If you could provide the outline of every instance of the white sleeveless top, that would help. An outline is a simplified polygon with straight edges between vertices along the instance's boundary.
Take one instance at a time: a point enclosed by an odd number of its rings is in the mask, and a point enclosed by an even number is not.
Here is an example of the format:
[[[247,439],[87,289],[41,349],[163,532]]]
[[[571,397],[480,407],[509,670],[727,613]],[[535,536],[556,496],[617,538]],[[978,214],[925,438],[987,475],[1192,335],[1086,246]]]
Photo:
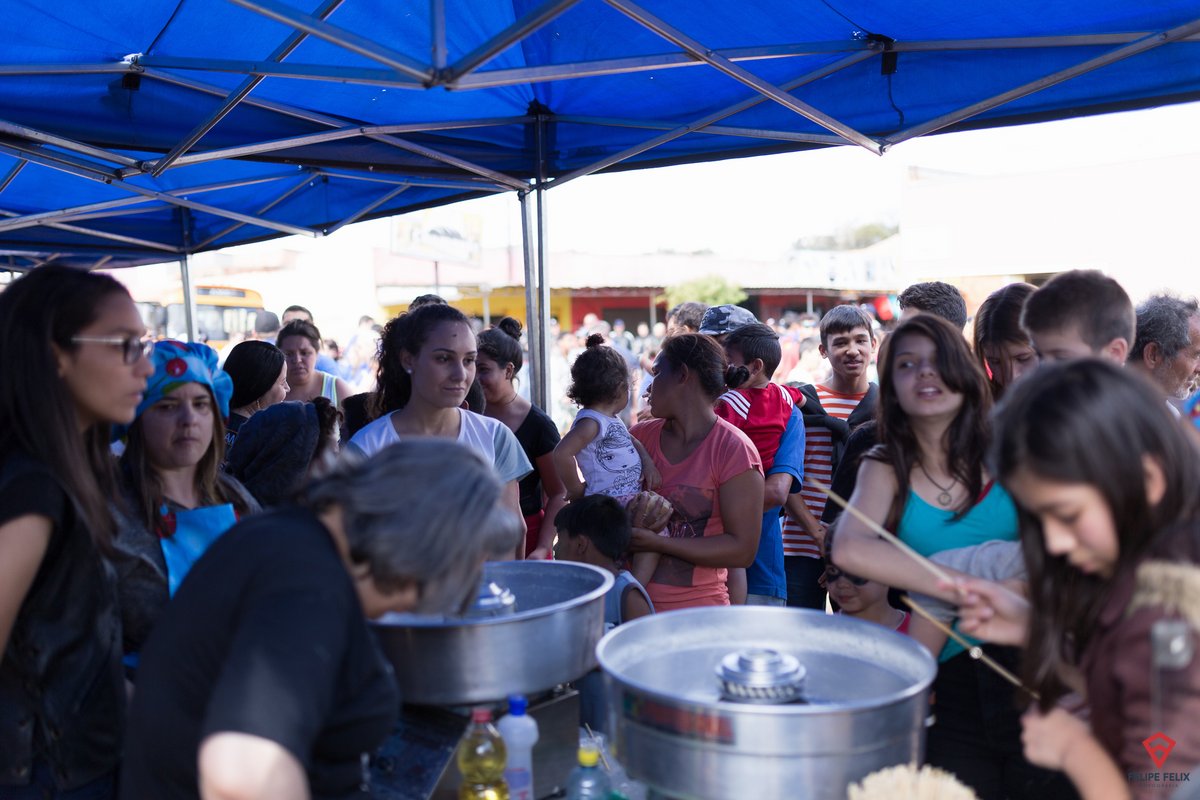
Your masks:
[[[586,482],[586,495],[601,494],[623,499],[637,494],[641,487],[641,460],[630,435],[622,421],[617,416],[606,416],[587,409],[578,411],[573,427],[583,419],[592,419],[601,427],[596,437],[576,455],[576,460]]]

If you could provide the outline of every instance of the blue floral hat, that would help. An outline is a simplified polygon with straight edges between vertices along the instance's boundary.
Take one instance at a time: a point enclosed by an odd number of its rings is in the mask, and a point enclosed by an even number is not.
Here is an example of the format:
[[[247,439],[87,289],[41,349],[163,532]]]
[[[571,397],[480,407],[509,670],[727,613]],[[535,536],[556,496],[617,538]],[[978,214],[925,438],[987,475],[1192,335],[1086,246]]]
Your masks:
[[[218,355],[210,346],[199,343],[185,343],[173,340],[164,340],[156,343],[151,358],[155,371],[148,381],[143,398],[136,411],[136,417],[140,417],[145,410],[182,385],[189,383],[198,383],[210,389],[222,419],[229,416],[229,404],[233,390],[232,378],[218,366]],[[124,426],[119,426],[114,429],[113,439],[123,438],[129,429]]]

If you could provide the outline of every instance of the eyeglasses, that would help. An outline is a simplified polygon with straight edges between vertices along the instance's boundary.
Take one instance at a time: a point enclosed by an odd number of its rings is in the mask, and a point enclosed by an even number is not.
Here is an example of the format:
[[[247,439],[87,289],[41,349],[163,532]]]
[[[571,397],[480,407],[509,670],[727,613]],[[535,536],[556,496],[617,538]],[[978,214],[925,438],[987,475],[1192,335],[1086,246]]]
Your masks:
[[[831,584],[840,578],[844,578],[849,581],[852,585],[861,587],[867,583],[869,579],[856,576],[844,572],[832,565],[829,565],[825,567],[824,575],[827,585]]]
[[[143,357],[150,357],[153,352],[155,341],[152,337],[128,336],[73,336],[71,340],[74,343],[91,343],[104,344],[121,347],[124,363],[130,365],[137,363]]]

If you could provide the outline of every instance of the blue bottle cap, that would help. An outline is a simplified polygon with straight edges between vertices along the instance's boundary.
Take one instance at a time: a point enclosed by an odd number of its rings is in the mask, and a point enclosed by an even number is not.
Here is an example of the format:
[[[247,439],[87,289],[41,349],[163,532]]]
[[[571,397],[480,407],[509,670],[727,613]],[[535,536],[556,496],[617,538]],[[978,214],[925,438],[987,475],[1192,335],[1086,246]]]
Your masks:
[[[527,701],[524,695],[517,694],[508,696],[509,714],[513,716],[521,716],[525,715],[527,707]]]

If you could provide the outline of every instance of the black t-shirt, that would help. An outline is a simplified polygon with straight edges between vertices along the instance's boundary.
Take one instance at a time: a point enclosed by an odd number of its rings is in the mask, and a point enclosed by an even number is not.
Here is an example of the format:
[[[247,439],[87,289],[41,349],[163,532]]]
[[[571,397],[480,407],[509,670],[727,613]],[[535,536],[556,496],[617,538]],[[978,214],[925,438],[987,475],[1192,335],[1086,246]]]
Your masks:
[[[306,770],[313,798],[367,798],[362,754],[375,750],[392,729],[400,704],[391,669],[378,650],[352,583],[329,534],[311,511],[285,507],[241,522],[217,540],[191,570],[143,649],[138,683],[131,709],[120,795],[127,800],[197,798],[197,752],[202,739],[219,732],[246,733],[272,740],[287,749]]]
[[[93,544],[90,532],[49,467],[15,450],[0,457],[0,526],[29,514],[49,518],[53,530],[34,580],[23,599],[0,664],[0,786],[27,784],[35,756],[50,765],[60,789],[74,788],[111,772],[116,766],[123,732],[125,697],[121,666],[120,627],[113,574]]]
[[[542,507],[542,488],[536,460],[553,451],[560,439],[557,428],[549,416],[533,405],[515,433],[516,438],[535,469],[518,482],[521,512],[525,516],[537,513]]]

